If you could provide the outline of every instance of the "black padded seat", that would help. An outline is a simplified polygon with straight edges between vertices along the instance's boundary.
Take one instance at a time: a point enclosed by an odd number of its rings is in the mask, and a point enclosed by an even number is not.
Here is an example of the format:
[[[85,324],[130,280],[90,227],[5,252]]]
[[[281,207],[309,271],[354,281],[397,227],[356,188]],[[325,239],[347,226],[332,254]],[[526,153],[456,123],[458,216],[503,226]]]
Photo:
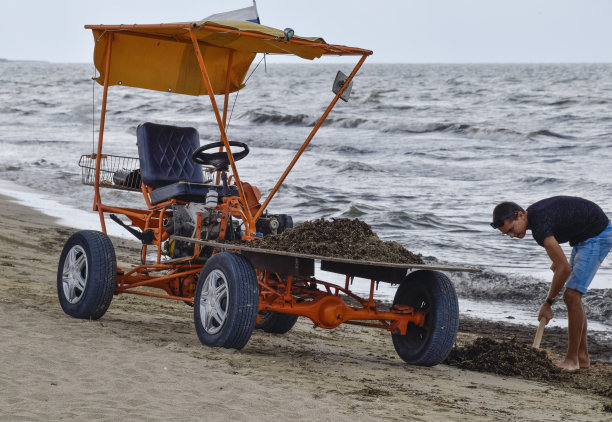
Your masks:
[[[195,128],[164,125],[147,122],[137,126],[137,139],[142,182],[153,189],[150,196],[152,204],[156,204],[172,199],[195,202],[205,202],[205,196],[209,189],[213,188],[217,190],[223,188],[213,185],[205,184],[201,165],[194,163],[191,158],[192,152],[200,146],[200,141],[198,132]]]
[[[223,190],[223,186],[212,185],[208,184],[179,181],[156,189],[151,192],[150,198],[152,204],[160,203],[168,200],[172,198],[187,202],[205,203],[205,197],[209,190],[216,190],[220,199],[223,196],[240,196],[237,187],[233,185],[228,186],[228,192],[224,193]]]

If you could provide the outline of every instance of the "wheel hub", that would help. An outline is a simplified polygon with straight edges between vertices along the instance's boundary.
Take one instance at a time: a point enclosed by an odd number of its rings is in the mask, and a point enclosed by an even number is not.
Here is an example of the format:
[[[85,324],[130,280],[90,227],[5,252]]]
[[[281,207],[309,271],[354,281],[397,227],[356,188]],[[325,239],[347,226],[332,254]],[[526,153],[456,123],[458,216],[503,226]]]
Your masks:
[[[227,318],[227,312],[229,305],[229,297],[228,284],[224,274],[219,270],[213,270],[206,278],[203,285],[200,300],[200,318],[205,331],[209,334],[215,334],[220,331]]]
[[[64,294],[69,303],[74,304],[78,303],[82,298],[87,283],[88,275],[87,255],[82,247],[78,245],[74,245],[70,250],[65,259],[63,269],[62,276],[63,288]]]

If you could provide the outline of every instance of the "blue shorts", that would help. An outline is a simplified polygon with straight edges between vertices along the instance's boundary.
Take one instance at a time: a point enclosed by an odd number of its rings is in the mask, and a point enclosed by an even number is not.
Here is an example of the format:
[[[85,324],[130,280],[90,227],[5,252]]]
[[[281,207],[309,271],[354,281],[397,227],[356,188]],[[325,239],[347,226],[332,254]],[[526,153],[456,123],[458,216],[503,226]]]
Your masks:
[[[592,238],[590,238],[578,244],[573,247],[570,259],[570,265],[572,270],[565,288],[570,288],[578,291],[583,294],[586,292],[596,273],[599,267],[612,248],[612,223],[609,223],[602,233]]]

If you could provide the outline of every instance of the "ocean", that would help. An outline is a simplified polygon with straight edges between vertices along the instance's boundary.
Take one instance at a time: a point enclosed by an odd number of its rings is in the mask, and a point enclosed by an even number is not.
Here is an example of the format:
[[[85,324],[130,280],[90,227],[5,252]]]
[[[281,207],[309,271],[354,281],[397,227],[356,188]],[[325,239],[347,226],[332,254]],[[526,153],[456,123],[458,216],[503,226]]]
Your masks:
[[[480,268],[481,274],[451,273],[460,298],[461,313],[506,322],[534,324],[552,276],[548,256],[528,234],[523,240],[506,238],[489,226],[493,206],[507,199],[525,206],[552,195],[576,195],[595,201],[612,217],[612,64],[371,64],[366,62],[355,79],[349,103],[340,101],[268,207],[270,212],[292,214],[295,223],[318,218],[359,218],[370,224],[381,239],[396,241],[436,263]],[[93,83],[94,65],[0,61],[0,191],[82,228],[99,229],[98,216],[91,211],[94,189],[81,183],[80,156],[96,150],[102,87]],[[332,98],[331,86],[338,69],[348,74],[354,64],[326,60],[322,63],[286,64],[269,57],[250,75],[245,88],[230,97],[231,112],[228,139],[247,143],[252,152],[237,165],[241,179],[259,187],[265,197]],[[208,97],[192,97],[116,86],[110,87],[103,153],[137,157],[136,126],[146,121],[198,128],[203,143],[218,141],[219,134]],[[607,258],[584,299],[592,329],[612,339],[612,257]],[[138,193],[102,190],[104,202],[139,207],[145,204]],[[566,326],[564,306],[559,304],[552,324]],[[380,284],[378,295],[391,300],[395,288]],[[109,221],[112,232],[128,234]],[[76,214],[86,216],[76,225]]]

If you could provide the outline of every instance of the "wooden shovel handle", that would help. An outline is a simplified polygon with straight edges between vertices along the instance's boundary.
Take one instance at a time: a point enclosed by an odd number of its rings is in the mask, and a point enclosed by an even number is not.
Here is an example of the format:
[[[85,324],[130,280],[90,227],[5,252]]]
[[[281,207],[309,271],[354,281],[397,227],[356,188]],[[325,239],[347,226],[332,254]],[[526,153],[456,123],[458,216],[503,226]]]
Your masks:
[[[535,348],[539,348],[542,339],[544,328],[548,321],[547,319],[543,317],[540,321],[539,327],[538,327],[535,338],[533,343],[533,347]]]

